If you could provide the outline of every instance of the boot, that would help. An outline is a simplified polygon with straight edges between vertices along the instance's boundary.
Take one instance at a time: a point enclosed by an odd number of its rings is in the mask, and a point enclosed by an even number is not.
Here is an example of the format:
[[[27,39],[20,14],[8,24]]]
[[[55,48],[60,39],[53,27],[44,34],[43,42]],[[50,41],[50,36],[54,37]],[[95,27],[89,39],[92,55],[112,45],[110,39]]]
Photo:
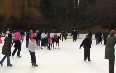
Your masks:
[[[6,65],[10,67],[14,65],[11,64]]]
[[[3,65],[0,61],[1,66],[3,66]]]
[[[32,63],[33,68],[34,67],[38,67],[38,65],[34,63]]]

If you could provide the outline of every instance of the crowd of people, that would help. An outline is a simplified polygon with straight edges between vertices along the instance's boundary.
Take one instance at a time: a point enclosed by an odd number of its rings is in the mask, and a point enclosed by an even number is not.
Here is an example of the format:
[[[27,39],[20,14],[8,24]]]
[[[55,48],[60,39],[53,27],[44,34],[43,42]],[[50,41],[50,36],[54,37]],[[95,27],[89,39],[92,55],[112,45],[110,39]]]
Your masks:
[[[33,30],[27,31],[29,32],[25,32],[22,30],[18,29],[13,32],[12,32],[8,29],[6,33],[5,40],[4,38],[4,43],[2,49],[2,53],[4,56],[0,62],[0,63],[3,67],[3,63],[6,57],[7,59],[7,66],[12,66],[12,64],[10,62],[10,56],[15,56],[16,51],[17,53],[17,57],[21,57],[20,53],[21,51],[21,46],[23,45],[21,45],[24,40],[25,35],[26,37],[26,48],[28,48],[30,54],[32,66],[37,67],[38,65],[36,63],[36,58],[35,51],[36,47],[38,50],[38,48],[42,49],[44,48],[49,50],[54,49],[60,49],[59,44],[59,40],[61,40],[65,39],[66,40],[68,35],[67,32],[62,30],[61,34],[58,34],[55,30],[51,35],[51,33],[39,30],[37,30],[34,34]],[[101,43],[102,45],[102,40],[104,40],[104,45],[106,45],[105,50],[105,59],[108,59],[109,61],[109,73],[114,73],[114,65],[115,57],[114,53],[115,51],[114,47],[116,43],[116,39],[115,35],[116,31],[112,30],[109,34],[108,31],[106,31],[102,34],[101,32],[96,32],[95,35],[96,45]],[[85,40],[84,38],[81,44],[80,43],[80,48],[79,48],[80,50],[83,45],[84,51],[84,60],[85,62],[88,58],[88,61],[91,61],[90,56],[90,50],[92,42],[92,35],[91,31],[87,31],[89,32],[86,35]],[[71,34],[71,35],[73,38],[73,42],[77,40],[77,37],[79,37],[79,33],[78,30],[73,30]],[[11,51],[11,47],[13,46],[15,47],[12,53]]]

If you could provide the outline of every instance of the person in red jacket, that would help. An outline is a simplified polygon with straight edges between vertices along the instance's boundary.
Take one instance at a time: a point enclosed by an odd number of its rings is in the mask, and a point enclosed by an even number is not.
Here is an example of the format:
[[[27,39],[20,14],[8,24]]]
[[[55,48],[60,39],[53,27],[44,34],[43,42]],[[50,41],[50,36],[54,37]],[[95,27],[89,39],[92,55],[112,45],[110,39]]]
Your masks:
[[[0,36],[0,43],[2,43],[1,33]]]

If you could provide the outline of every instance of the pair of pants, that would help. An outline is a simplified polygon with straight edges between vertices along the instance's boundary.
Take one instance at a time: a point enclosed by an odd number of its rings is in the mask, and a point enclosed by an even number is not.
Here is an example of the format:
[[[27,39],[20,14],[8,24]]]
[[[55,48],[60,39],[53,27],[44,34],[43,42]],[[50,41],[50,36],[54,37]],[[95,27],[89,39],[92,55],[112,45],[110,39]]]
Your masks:
[[[5,55],[0,62],[3,63],[6,57],[7,57],[7,65],[11,64],[10,63],[10,56],[8,56]]]
[[[14,46],[15,48],[12,54],[13,57],[18,49],[17,56],[20,56],[21,47],[21,43],[20,40],[15,40],[15,45]]]
[[[90,60],[90,48],[84,48],[84,59],[85,61],[88,57],[88,60]]]
[[[109,60],[109,73],[114,73],[114,60]]]
[[[106,45],[106,39],[108,38],[104,38],[104,45]]]
[[[36,65],[36,59],[35,52],[28,51],[30,52],[31,59],[31,63],[35,63]]]
[[[14,56],[16,52],[17,51],[17,56],[20,56],[20,51],[21,51],[21,49],[15,48],[14,51],[13,51],[12,56]],[[17,51],[18,50],[18,51]]]
[[[73,36],[73,41],[76,41],[77,40],[77,36]]]

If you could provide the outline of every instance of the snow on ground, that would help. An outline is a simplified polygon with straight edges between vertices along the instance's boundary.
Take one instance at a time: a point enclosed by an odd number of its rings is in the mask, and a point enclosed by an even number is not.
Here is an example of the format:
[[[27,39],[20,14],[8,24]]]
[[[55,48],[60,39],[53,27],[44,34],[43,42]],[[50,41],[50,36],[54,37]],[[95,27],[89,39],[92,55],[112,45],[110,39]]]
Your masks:
[[[61,40],[60,43],[60,49],[51,49],[53,50],[43,49],[44,50],[40,49],[36,50],[36,56],[38,67],[32,67],[31,64],[30,59],[30,55],[28,50],[29,49],[25,47],[25,40],[22,44],[21,58],[17,58],[16,54],[13,58],[11,55],[11,64],[13,64],[13,67],[7,67],[6,60],[5,61],[3,64],[5,66],[0,66],[0,73],[108,73],[109,71],[108,60],[104,59],[105,47],[103,44],[95,45],[95,40],[93,40],[93,42],[91,50],[91,62],[85,61],[84,60],[84,53],[83,48],[79,49],[79,47],[83,39],[80,39],[75,42],[72,42],[72,39],[68,39],[68,40],[62,42]],[[2,50],[2,45],[4,44],[0,44],[0,53]],[[3,56],[1,53],[0,56],[0,60],[1,60]],[[12,47],[12,51],[14,48],[15,47]],[[116,66],[115,69],[116,71]]]

